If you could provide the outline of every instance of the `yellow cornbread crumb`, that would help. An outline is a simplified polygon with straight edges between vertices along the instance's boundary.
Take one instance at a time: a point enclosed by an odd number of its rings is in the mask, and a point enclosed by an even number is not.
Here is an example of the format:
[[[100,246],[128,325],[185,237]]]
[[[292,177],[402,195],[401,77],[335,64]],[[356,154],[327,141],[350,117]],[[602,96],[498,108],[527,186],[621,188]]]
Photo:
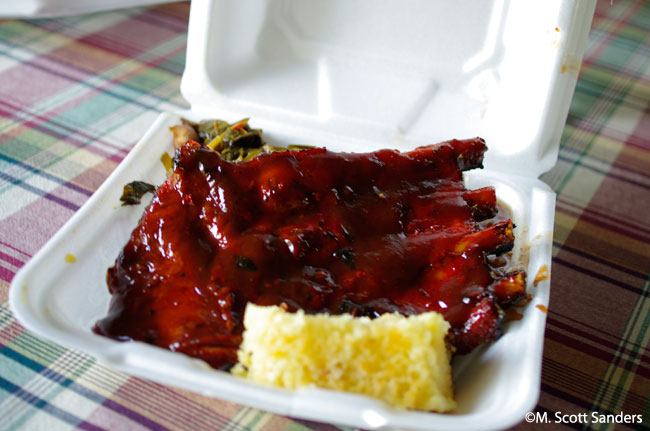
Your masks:
[[[378,398],[394,406],[430,411],[446,412],[455,408],[449,350],[445,342],[449,326],[440,313],[431,312],[408,317],[392,314],[385,314],[375,320],[364,317],[317,315],[306,315],[301,311],[289,313],[277,306],[265,307],[249,304],[245,312],[243,341],[238,352],[239,363],[231,371],[257,382],[276,385],[292,389],[310,385],[362,394]]]

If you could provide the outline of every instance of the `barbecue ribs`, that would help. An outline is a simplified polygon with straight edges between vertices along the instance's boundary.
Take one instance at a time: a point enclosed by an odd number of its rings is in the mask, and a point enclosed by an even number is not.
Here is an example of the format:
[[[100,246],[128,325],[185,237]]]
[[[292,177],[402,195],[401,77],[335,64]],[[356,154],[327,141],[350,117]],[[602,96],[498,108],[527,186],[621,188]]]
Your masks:
[[[449,141],[404,152],[385,150],[364,154],[334,153],[321,148],[270,153],[244,163],[227,162],[212,150],[192,141],[176,150],[173,174],[161,185],[108,275],[108,287],[112,297],[109,313],[93,328],[97,333],[121,340],[139,340],[203,359],[216,368],[226,368],[235,363],[243,329],[242,320],[246,303],[282,305],[291,310],[376,316],[389,311],[406,315],[428,311],[440,311],[451,324],[451,342],[459,354],[500,336],[502,309],[524,296],[525,275],[522,271],[496,275],[485,256],[504,252],[513,247],[513,223],[506,219],[481,230],[478,222],[495,216],[497,209],[494,188],[465,189],[461,171],[481,167],[486,145],[480,138]]]

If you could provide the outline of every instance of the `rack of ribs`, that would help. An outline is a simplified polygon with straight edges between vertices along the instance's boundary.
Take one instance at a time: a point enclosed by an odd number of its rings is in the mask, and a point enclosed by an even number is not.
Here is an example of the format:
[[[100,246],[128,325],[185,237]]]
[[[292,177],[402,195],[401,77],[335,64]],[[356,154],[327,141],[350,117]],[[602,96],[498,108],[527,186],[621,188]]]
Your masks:
[[[525,296],[525,272],[498,273],[485,257],[506,252],[513,247],[513,222],[507,219],[482,229],[479,222],[494,217],[497,211],[496,193],[491,186],[470,191],[464,187],[462,171],[481,167],[486,146],[481,138],[464,140],[453,140],[404,152],[385,150],[362,154],[336,153],[320,148],[264,154],[246,162],[229,162],[194,140],[176,150],[173,174],[159,187],[130,238],[106,276],[112,297],[108,315],[96,323],[94,332],[120,340],[138,340],[202,359],[215,368],[227,368],[234,364],[243,329],[242,319],[246,304],[281,305],[290,310],[302,309],[309,313],[351,314],[375,317],[389,311],[406,315],[438,310],[451,325],[450,340],[457,353],[465,353],[500,336],[503,310]]]

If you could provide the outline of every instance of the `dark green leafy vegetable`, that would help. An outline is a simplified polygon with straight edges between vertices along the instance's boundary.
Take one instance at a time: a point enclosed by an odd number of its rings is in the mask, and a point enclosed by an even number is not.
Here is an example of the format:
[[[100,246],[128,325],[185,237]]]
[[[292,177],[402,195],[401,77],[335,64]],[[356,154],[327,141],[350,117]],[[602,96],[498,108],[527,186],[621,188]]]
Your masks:
[[[204,143],[210,142],[219,135],[223,133],[228,128],[229,124],[222,120],[215,119],[213,120],[202,120],[195,128],[197,131],[199,136]]]
[[[156,189],[156,187],[148,183],[140,181],[134,181],[125,185],[123,189],[123,193],[120,199],[123,206],[128,205],[136,205],[141,203],[142,196],[147,192],[154,193]]]
[[[232,124],[222,120],[216,119],[203,120],[198,123],[193,123],[183,119],[181,125],[170,128],[174,135],[175,148],[187,138],[198,140],[205,146],[219,153],[225,161],[246,162],[261,154],[277,151],[284,151],[288,150],[297,151],[312,147],[303,145],[289,145],[288,148],[272,146],[264,142],[261,130],[251,128],[248,123],[248,117]]]

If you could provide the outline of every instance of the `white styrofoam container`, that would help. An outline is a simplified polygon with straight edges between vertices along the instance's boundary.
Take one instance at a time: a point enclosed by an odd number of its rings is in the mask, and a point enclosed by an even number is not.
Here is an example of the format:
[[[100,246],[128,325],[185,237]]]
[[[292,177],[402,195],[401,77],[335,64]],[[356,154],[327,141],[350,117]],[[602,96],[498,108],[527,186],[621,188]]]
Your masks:
[[[548,304],[550,279],[533,285],[533,277],[545,265],[550,268],[555,195],[537,176],[553,167],[596,1],[448,1],[347,0],[193,0],[191,10],[186,68],[180,88],[192,107],[189,112],[163,114],[90,200],[14,278],[10,291],[10,303],[17,318],[32,331],[55,342],[87,352],[111,367],[139,376],[284,415],[366,428],[474,430],[501,429],[517,424],[539,399],[545,313],[536,306]],[[210,368],[201,361],[138,342],[122,343],[93,334],[89,328],[108,311],[109,296],[104,277],[139,219],[143,207],[120,207],[121,186],[135,179],[161,184],[166,176],[159,155],[172,149],[168,127],[178,123],[181,115],[191,119],[252,117],[253,127],[262,127],[268,142],[324,145],[333,150],[365,151],[388,147],[404,150],[450,138],[485,137],[489,148],[484,169],[466,173],[467,187],[495,186],[498,198],[511,208],[516,225],[516,252],[525,260],[532,300],[523,310],[523,319],[506,323],[503,338],[453,362],[458,408],[452,415],[399,410],[367,397],[313,388],[292,391],[257,385]],[[76,255],[77,263],[66,263],[66,254]]]

